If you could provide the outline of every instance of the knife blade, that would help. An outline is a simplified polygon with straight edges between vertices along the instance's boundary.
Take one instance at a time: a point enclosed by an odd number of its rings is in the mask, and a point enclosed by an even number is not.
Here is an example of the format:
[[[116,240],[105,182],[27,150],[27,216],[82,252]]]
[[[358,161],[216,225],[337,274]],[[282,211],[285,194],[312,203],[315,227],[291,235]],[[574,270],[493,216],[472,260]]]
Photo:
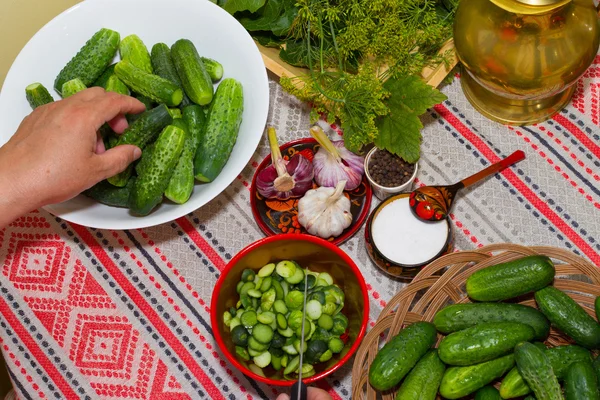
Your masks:
[[[307,400],[307,386],[303,383],[302,379],[302,375],[304,347],[305,330],[306,312],[307,297],[308,287],[308,268],[306,268],[305,273],[305,285],[304,289],[303,310],[303,316],[301,328],[301,333],[299,368],[298,374],[299,376],[298,381],[292,386],[291,395],[291,400]]]

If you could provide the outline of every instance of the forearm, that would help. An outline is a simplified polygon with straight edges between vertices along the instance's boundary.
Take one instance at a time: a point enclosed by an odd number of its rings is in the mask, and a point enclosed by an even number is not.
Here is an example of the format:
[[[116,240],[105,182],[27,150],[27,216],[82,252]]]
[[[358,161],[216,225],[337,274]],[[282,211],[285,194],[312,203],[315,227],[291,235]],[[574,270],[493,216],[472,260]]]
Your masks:
[[[23,192],[22,188],[18,187],[14,175],[14,168],[10,168],[11,161],[6,153],[0,149],[0,229],[5,227],[16,219],[30,211],[38,207],[38,205],[32,197]]]

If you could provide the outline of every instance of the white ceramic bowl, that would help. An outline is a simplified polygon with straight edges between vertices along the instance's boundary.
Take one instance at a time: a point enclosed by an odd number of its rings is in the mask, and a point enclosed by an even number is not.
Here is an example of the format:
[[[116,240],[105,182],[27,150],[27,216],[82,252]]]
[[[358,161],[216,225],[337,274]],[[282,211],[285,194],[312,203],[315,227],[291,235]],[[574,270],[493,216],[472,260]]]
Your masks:
[[[132,229],[156,225],[176,219],[201,207],[221,193],[242,171],[256,149],[263,133],[269,108],[269,92],[267,74],[260,53],[250,36],[242,26],[224,10],[207,0],[86,0],[59,15],[38,31],[22,50],[14,62],[7,76],[0,95],[0,146],[8,141],[24,117],[30,113],[31,109],[25,97],[25,87],[32,82],[42,82],[56,99],[60,98],[52,89],[55,77],[68,61],[95,32],[104,27],[118,31],[122,38],[133,33],[137,34],[149,48],[158,41],[170,45],[180,38],[187,38],[193,42],[201,55],[218,60],[224,67],[224,78],[233,77],[242,83],[244,90],[244,114],[238,138],[230,158],[220,175],[211,184],[197,185],[190,200],[185,205],[163,204],[146,217],[134,217],[128,210],[105,206],[81,195],[70,201],[45,207],[47,211],[64,219],[85,226],[107,229]]]

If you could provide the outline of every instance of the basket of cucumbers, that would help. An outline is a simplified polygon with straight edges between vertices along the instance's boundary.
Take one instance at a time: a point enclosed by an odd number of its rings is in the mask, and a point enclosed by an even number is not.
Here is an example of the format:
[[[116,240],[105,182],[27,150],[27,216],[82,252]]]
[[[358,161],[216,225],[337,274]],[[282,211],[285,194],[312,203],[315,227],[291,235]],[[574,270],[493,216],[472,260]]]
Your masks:
[[[250,159],[262,137],[269,106],[268,82],[262,59],[251,37],[233,17],[213,3],[184,0],[141,2],[137,0],[89,0],[61,14],[38,32],[23,49],[8,73],[0,98],[7,111],[0,111],[0,144],[7,140],[24,117],[33,109],[92,87],[102,87],[107,91],[135,97],[146,105],[145,113],[127,116],[129,126],[123,134],[116,135],[106,123],[99,130],[106,149],[123,144],[132,144],[142,148],[142,158],[121,173],[106,180],[76,198],[63,203],[45,207],[48,211],[69,221],[96,228],[129,229],[154,225],[174,220],[202,206],[219,194],[238,176]]]
[[[344,252],[328,241],[304,234],[290,234],[268,237],[250,245],[233,258],[222,273],[213,291],[211,310],[211,322],[217,344],[231,363],[245,374],[272,385],[290,386],[297,381],[300,370],[306,383],[313,382],[335,371],[352,357],[366,331],[369,311],[366,284],[357,266]]]
[[[353,399],[375,399],[382,394],[384,399],[420,400],[447,399],[506,399],[519,398],[553,400],[599,399],[600,360],[597,356],[600,349],[600,269],[569,251],[550,247],[526,247],[509,244],[498,244],[471,251],[458,252],[442,257],[423,269],[415,279],[389,302],[358,350],[353,367]]]

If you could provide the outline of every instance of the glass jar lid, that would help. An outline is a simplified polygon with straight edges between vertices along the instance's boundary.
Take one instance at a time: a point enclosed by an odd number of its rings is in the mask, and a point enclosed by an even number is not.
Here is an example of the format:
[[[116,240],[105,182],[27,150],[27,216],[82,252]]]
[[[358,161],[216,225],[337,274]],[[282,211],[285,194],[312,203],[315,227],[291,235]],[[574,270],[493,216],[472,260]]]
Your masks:
[[[571,2],[573,0],[490,0],[496,5],[506,10],[507,11],[519,14],[531,15],[544,14],[550,12]]]

